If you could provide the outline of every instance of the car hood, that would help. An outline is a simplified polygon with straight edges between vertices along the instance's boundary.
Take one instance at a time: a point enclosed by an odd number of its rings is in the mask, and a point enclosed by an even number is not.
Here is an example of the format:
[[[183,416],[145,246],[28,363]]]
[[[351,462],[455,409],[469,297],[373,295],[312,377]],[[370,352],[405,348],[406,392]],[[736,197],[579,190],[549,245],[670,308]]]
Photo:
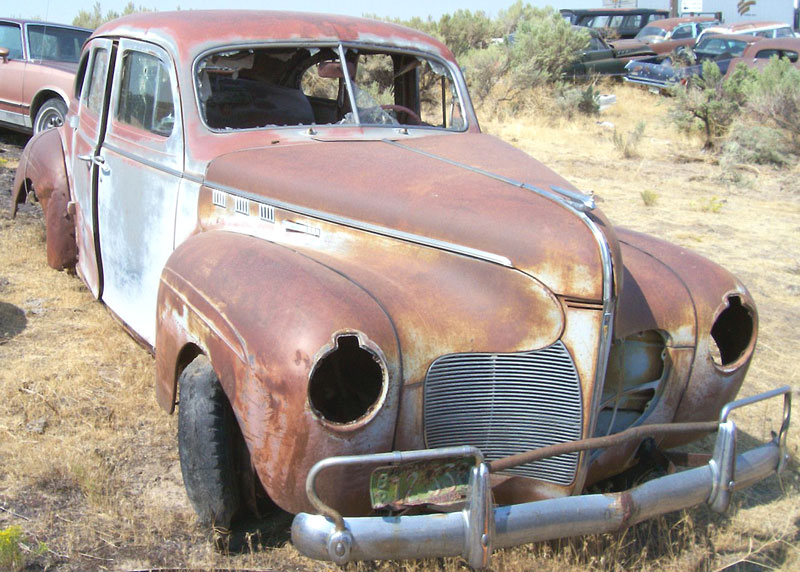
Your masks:
[[[608,43],[614,50],[617,57],[648,56],[656,55],[655,53],[649,45],[636,39],[628,39],[624,40],[618,40]]]
[[[524,152],[483,133],[419,137],[402,141],[317,141],[295,145],[275,145],[223,155],[208,164],[206,185],[261,196],[266,203],[333,220],[343,220],[350,226],[387,230],[402,239],[404,234],[464,247],[507,258],[513,266],[537,278],[555,293],[591,300],[602,300],[602,266],[597,241],[589,227],[571,208],[522,186],[522,182],[552,193],[552,187],[574,190],[573,186]],[[612,251],[618,251],[615,238],[602,214],[595,210],[591,213],[612,244]]]

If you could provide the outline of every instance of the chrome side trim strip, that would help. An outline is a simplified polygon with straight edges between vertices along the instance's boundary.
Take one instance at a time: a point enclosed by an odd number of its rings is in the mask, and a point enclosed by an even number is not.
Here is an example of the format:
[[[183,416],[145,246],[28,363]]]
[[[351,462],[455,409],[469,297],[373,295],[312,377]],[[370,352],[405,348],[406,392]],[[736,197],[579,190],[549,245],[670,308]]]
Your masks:
[[[16,125],[28,128],[32,128],[32,123],[31,119],[27,114],[8,111],[4,110],[0,110],[0,122]]]
[[[184,178],[184,173],[180,171],[163,165],[148,159],[144,156],[131,153],[116,145],[103,141],[102,148],[107,149],[121,156],[145,165],[146,166],[151,168],[179,178]],[[198,183],[202,181],[194,181]]]
[[[216,183],[205,182],[204,185],[212,190],[223,191],[232,195],[244,197],[258,203],[268,202],[270,206],[301,215],[375,234],[441,250],[489,262],[510,268],[514,268],[511,261],[506,257],[469,247],[401,231],[348,218],[330,214],[325,212],[270,199],[266,202],[265,197],[239,189]]]

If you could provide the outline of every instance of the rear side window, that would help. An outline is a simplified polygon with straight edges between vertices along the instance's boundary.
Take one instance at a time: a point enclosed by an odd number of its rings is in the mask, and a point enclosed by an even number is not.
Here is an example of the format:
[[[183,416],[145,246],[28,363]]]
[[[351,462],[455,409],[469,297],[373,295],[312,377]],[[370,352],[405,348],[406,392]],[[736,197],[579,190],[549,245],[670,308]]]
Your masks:
[[[795,63],[798,61],[798,53],[791,51],[785,51],[774,49],[766,49],[759,51],[756,55],[756,59],[768,59],[774,56],[777,57],[783,57],[788,58],[790,62]]]
[[[107,49],[103,48],[95,50],[90,79],[89,88],[86,93],[85,102],[88,108],[98,114],[102,112],[103,102],[108,69],[108,64],[109,54]]]
[[[89,31],[41,25],[28,25],[28,32],[30,52],[30,59],[76,63],[79,58],[83,44],[90,35]]]
[[[757,53],[756,56],[757,59],[768,59],[774,56],[780,56],[779,51],[774,49],[770,49],[766,50],[762,50]]]
[[[679,39],[684,39],[692,37],[692,27],[689,25],[684,25],[676,28],[673,32],[672,39],[678,40]]]
[[[116,117],[121,122],[166,137],[171,134],[174,124],[174,110],[169,72],[165,64],[152,55],[139,52],[127,52],[123,58],[122,71],[122,80]]]
[[[0,47],[8,48],[9,52],[8,57],[12,59],[22,59],[23,55],[22,46],[22,41],[21,28],[18,24],[0,23]]]
[[[85,78],[88,67],[88,63],[89,59],[88,53],[80,60],[79,68],[76,74],[76,79],[74,87],[74,98],[79,99],[82,92],[83,87],[86,77]]]
[[[623,27],[626,28],[634,28],[638,29],[642,27],[643,22],[642,21],[642,15],[633,15],[625,17]]]

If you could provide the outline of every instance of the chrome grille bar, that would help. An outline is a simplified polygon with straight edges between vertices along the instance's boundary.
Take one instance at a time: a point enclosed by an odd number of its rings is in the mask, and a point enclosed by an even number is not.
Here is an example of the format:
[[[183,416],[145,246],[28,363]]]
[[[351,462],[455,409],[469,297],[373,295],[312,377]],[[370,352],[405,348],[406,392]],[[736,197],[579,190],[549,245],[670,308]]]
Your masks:
[[[427,446],[431,448],[464,445],[477,447],[488,461],[555,444],[582,438],[583,412],[580,382],[573,360],[563,343],[559,341],[545,349],[511,354],[454,354],[440,357],[430,367],[426,378],[424,397],[424,427]],[[577,468],[579,453],[569,453],[562,456],[545,459],[510,469],[508,473],[534,478],[560,485],[567,485],[573,482]]]

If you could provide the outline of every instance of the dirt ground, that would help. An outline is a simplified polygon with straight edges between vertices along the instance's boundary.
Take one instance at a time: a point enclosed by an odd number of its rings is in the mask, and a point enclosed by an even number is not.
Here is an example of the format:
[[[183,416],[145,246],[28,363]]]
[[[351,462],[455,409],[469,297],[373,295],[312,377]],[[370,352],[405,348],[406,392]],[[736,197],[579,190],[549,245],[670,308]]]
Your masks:
[[[38,205],[25,205],[15,220],[9,217],[10,189],[24,137],[0,130],[0,570],[13,569],[2,534],[19,532],[17,563],[25,570],[132,570],[163,569],[336,570],[335,566],[302,558],[289,543],[290,516],[282,514],[273,524],[255,523],[237,535],[232,553],[221,554],[196,522],[182,486],[175,435],[177,420],[159,409],[153,396],[154,364],[151,355],[129,338],[75,276],[49,269],[45,261],[43,223]],[[799,352],[796,324],[800,323],[800,170],[723,164],[700,151],[701,143],[677,134],[667,120],[668,100],[616,84],[617,104],[596,117],[567,120],[529,116],[501,117],[481,122],[483,129],[518,146],[596,196],[599,206],[615,224],[654,234],[708,256],[741,277],[759,303],[760,325],[757,353],[741,395],[750,395],[788,383],[797,397]],[[736,495],[730,514],[721,517],[702,507],[663,517],[621,533],[539,544],[498,552],[491,563],[494,570],[800,570],[800,492],[798,420],[788,440],[793,459],[787,471]],[[744,444],[766,439],[780,424],[780,407],[775,403],[736,414]],[[350,566],[349,570],[460,570],[466,567],[461,559],[437,559],[414,563],[366,563]],[[624,157],[612,134],[627,138],[644,116],[644,136],[630,157]]]

